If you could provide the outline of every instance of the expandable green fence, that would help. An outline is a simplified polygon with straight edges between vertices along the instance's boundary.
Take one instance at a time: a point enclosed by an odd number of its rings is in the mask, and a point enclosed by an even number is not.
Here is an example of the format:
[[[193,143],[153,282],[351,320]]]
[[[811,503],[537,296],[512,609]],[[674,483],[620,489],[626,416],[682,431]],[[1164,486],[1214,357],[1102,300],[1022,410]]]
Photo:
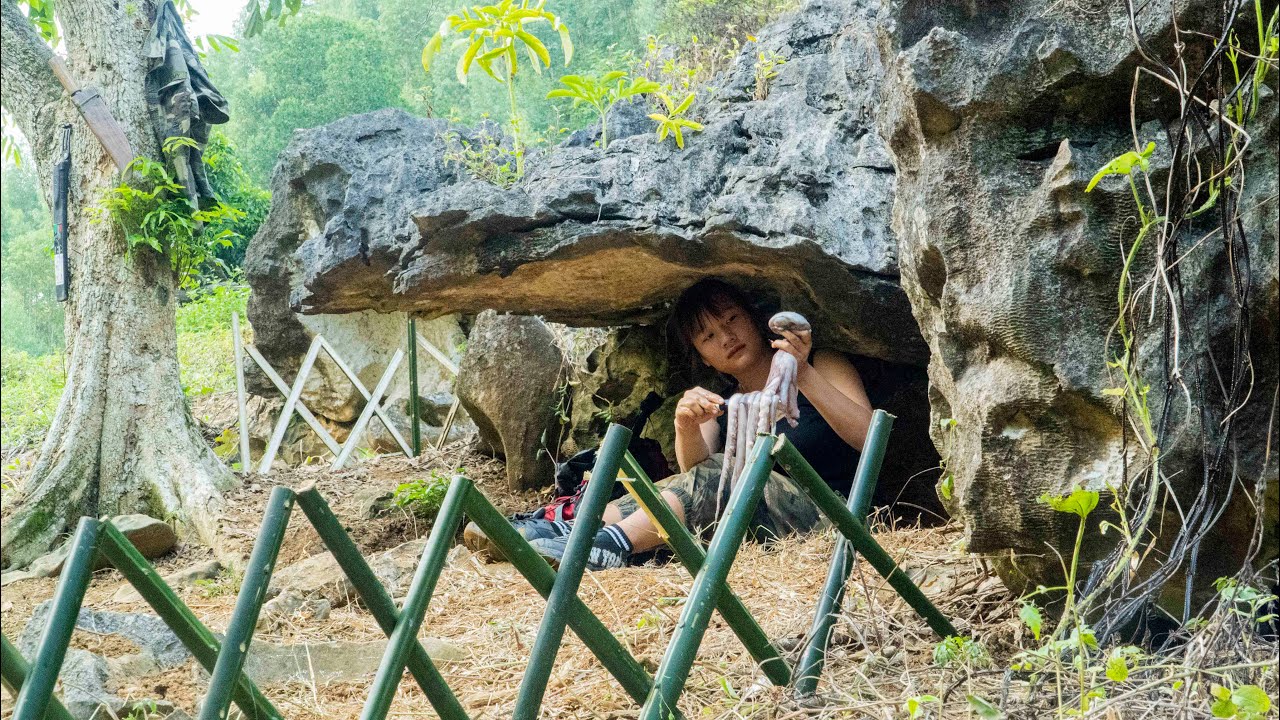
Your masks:
[[[316,488],[273,488],[223,643],[219,644],[128,541],[109,522],[82,518],[55,594],[52,611],[30,668],[6,639],[4,643],[4,681],[18,690],[14,720],[69,717],[52,694],[99,550],[141,594],[211,676],[199,720],[224,720],[233,701],[249,719],[264,720],[282,717],[242,670],[294,503],[298,504],[389,639],[361,715],[362,720],[385,719],[406,667],[437,714],[445,720],[468,720],[468,715],[416,637],[464,514],[477,524],[547,604],[517,696],[513,719],[533,720],[539,716],[547,682],[567,628],[572,630],[641,708],[644,720],[681,718],[677,705],[713,611],[718,611],[771,682],[780,687],[794,683],[798,695],[814,693],[855,550],[944,638],[956,631],[871,536],[864,523],[893,418],[877,410],[866,440],[848,506],[816,473],[784,437],[760,436],[705,554],[696,538],[682,525],[627,450],[631,432],[619,425],[611,426],[602,445],[558,571],[554,570],[466,477],[454,477],[431,532],[402,607],[398,609]],[[730,567],[743,541],[775,461],[805,491],[841,534],[807,644],[796,672],[790,668],[727,582]],[[652,678],[577,595],[587,558],[614,483],[622,481],[695,580],[657,674]]]

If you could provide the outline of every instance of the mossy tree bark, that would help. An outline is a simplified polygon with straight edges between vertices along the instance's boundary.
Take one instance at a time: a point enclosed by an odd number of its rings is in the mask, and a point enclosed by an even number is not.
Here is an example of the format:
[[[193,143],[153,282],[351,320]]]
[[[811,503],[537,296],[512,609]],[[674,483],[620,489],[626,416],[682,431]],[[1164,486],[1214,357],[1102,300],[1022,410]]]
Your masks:
[[[175,318],[177,281],[168,259],[145,248],[127,255],[124,232],[110,221],[95,222],[87,211],[122,177],[48,67],[51,52],[13,0],[2,0],[2,90],[0,100],[31,144],[34,163],[49,201],[53,166],[60,150],[60,128],[65,122],[73,125],[69,218],[70,298],[66,311],[67,384],[38,459],[22,490],[23,496],[2,529],[4,566],[21,567],[47,550],[82,517],[137,512],[174,520],[205,542],[213,543],[223,492],[236,481],[201,438],[182,393],[177,357]],[[159,157],[158,141],[150,127],[145,99],[143,46],[158,4],[147,0],[131,3],[102,0],[59,0],[56,8],[70,72],[82,86],[96,86],[138,154]]]

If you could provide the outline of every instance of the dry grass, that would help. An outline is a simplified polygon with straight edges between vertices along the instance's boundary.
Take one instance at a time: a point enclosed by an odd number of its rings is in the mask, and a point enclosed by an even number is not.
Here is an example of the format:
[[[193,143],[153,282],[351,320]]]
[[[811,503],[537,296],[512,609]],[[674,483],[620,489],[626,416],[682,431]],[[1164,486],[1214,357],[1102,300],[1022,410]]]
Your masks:
[[[1033,642],[1017,617],[1017,602],[979,560],[958,551],[959,528],[891,528],[879,523],[875,535],[949,618],[990,652],[992,669],[936,668],[932,657],[937,638],[866,563],[856,565],[816,701],[800,707],[787,690],[769,686],[731,630],[717,616],[712,620],[680,705],[689,718],[904,718],[907,697],[937,695],[928,717],[971,717],[966,697],[970,692],[994,701],[1007,696],[1011,717],[1042,717],[1044,708],[1027,701],[1052,690],[1031,690],[1025,680],[1004,678],[1013,656]],[[509,564],[490,564],[458,547],[451,555],[427,613],[422,635],[445,639],[466,651],[465,660],[441,665],[442,673],[473,718],[509,718],[545,604]],[[388,488],[429,471],[463,466],[501,510],[523,509],[539,501],[534,494],[508,493],[500,464],[483,460],[459,444],[417,462],[387,456],[339,474],[305,467],[271,479],[295,486],[314,481],[367,553],[388,547],[430,530],[423,522],[401,513],[365,521],[355,515],[358,497],[368,488]],[[834,542],[832,533],[785,540],[770,546],[745,544],[730,575],[730,583],[788,659],[793,662],[808,630]],[[653,672],[670,640],[692,581],[682,567],[674,563],[586,574],[580,597],[641,663]],[[634,718],[638,708],[576,637],[569,631],[546,690],[544,718]],[[329,720],[358,717],[375,668],[369,667],[368,679],[350,683],[301,682],[263,687],[265,694],[290,718]],[[384,637],[369,614],[352,602],[321,620],[304,614],[255,638],[278,643],[375,640]],[[124,697],[162,697],[191,713],[204,693],[206,678],[190,662],[187,667],[139,678],[117,691]],[[268,491],[264,480],[235,493],[224,527],[228,545],[248,553]],[[26,581],[5,589],[4,631],[13,638],[40,599],[50,596],[53,581]],[[235,602],[234,586],[219,591],[207,587],[184,590],[181,595],[198,617],[215,631],[225,628]],[[1208,703],[1196,702],[1189,713],[1158,693],[1139,693],[1101,717],[1200,717]],[[279,567],[322,551],[320,540],[299,515],[290,526]],[[393,718],[436,717],[407,673],[389,715]],[[113,570],[97,574],[86,604],[116,611],[147,611],[146,606],[111,604],[109,598],[122,581]],[[206,557],[209,551],[191,546],[161,564],[170,569]]]

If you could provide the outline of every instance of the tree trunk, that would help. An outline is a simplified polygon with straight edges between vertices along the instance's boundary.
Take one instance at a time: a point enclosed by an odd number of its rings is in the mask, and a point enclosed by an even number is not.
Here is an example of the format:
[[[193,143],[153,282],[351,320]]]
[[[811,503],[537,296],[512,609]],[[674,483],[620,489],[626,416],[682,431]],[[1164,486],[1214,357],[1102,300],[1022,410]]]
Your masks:
[[[50,52],[12,0],[3,2],[3,103],[30,142],[48,202],[62,123],[73,125],[68,242],[70,293],[65,329],[69,357],[66,387],[37,462],[23,487],[23,497],[2,530],[3,564],[19,568],[46,551],[84,515],[97,516],[138,512],[176,521],[205,542],[214,543],[222,491],[236,482],[199,435],[181,389],[176,346],[176,280],[168,259],[144,247],[126,256],[124,232],[107,218],[96,222],[88,212],[109,188],[120,182],[120,175],[48,68]],[[83,86],[96,86],[138,154],[159,157],[158,142],[149,124],[144,89],[146,66],[142,51],[156,9],[153,2],[116,3],[105,0],[59,0],[57,8],[72,76]]]

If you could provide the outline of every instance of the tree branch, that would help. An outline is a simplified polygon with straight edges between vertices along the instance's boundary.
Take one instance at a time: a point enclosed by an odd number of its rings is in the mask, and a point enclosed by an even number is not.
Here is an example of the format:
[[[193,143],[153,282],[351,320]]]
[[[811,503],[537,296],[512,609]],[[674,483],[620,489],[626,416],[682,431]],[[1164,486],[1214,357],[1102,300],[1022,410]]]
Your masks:
[[[0,0],[0,104],[12,114],[18,126],[34,149],[44,145],[45,136],[51,133],[53,127],[43,128],[40,121],[42,114],[52,116],[52,106],[64,97],[64,91],[47,63],[54,52],[41,38],[13,0]]]

